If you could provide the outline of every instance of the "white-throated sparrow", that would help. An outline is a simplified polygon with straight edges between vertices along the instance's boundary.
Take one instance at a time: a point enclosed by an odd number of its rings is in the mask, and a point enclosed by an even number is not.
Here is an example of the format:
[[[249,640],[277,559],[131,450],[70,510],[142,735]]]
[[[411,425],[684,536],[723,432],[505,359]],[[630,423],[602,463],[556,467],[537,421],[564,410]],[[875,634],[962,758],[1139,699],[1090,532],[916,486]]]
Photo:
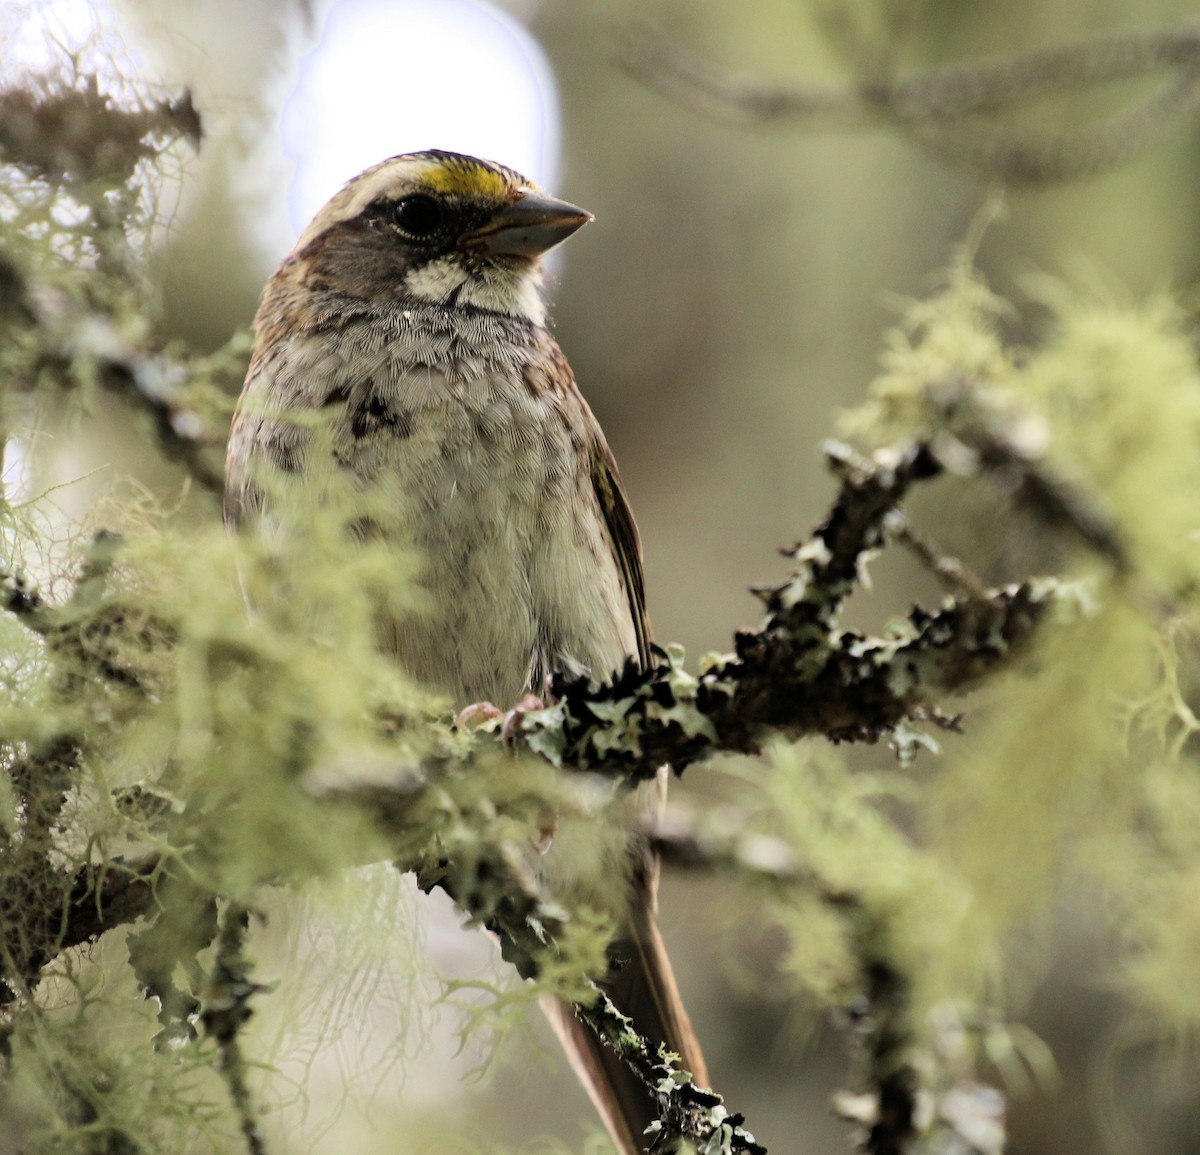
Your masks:
[[[539,258],[591,219],[590,213],[547,195],[511,169],[470,157],[431,150],[392,158],[355,177],[319,212],[266,287],[255,321],[256,344],[232,430],[227,463],[227,510],[234,521],[263,512],[286,525],[289,493],[332,476],[350,479],[356,492],[371,495],[371,531],[414,543],[434,608],[388,623],[383,642],[418,680],[450,693],[460,705],[487,699],[506,707],[541,686],[552,670],[609,675],[629,658],[649,661],[639,536],[608,445],[545,321]],[[615,1002],[648,1038],[679,1053],[700,1084],[708,1079],[654,921],[655,863],[628,830],[608,828],[605,844],[588,848],[610,864],[598,902],[622,924],[621,959],[605,982]],[[642,1131],[658,1115],[653,1098],[565,1006],[550,1015],[621,1150],[642,1151]],[[580,884],[570,861],[588,832],[560,828],[543,866],[551,890]]]

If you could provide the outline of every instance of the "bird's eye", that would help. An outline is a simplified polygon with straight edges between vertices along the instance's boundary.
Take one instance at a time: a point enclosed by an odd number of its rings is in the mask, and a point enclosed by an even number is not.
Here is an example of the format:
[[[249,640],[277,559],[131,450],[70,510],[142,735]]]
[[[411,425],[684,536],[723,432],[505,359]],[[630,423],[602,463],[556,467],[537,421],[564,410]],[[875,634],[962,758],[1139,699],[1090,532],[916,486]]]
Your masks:
[[[394,218],[400,229],[411,237],[419,239],[428,237],[438,230],[443,221],[443,209],[432,197],[422,194],[413,194],[402,198],[396,204],[394,210]]]

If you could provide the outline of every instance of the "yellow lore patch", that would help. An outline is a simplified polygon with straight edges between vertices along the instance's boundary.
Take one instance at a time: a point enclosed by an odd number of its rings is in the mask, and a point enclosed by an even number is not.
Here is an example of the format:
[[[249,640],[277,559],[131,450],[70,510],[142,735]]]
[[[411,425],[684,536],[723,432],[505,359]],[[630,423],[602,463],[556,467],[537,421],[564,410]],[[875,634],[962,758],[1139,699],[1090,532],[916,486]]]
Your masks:
[[[498,172],[469,158],[432,162],[420,177],[421,182],[431,189],[440,192],[485,199],[501,200],[507,197],[510,187],[508,181]]]

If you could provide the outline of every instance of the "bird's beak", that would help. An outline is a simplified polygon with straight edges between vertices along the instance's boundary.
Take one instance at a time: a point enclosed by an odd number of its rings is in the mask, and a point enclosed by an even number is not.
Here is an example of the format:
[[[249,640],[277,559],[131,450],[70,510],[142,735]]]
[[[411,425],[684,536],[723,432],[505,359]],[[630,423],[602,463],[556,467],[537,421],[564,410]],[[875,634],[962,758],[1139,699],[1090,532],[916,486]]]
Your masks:
[[[535,257],[558,245],[585,224],[594,219],[592,214],[572,204],[537,191],[526,190],[521,197],[500,209],[487,223],[464,238],[466,244],[489,255],[506,255]]]

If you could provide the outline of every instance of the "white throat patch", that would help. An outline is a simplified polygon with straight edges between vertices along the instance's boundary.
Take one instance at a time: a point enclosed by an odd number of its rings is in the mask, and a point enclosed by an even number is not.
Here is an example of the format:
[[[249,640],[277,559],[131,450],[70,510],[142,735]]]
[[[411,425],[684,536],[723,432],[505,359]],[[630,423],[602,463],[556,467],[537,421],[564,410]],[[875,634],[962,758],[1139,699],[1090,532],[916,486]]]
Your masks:
[[[539,326],[545,322],[545,306],[539,289],[540,275],[536,267],[519,271],[488,266],[471,275],[450,257],[442,257],[428,262],[405,273],[405,286],[414,296],[432,303],[441,303],[457,291],[456,299],[459,303],[524,318]]]

